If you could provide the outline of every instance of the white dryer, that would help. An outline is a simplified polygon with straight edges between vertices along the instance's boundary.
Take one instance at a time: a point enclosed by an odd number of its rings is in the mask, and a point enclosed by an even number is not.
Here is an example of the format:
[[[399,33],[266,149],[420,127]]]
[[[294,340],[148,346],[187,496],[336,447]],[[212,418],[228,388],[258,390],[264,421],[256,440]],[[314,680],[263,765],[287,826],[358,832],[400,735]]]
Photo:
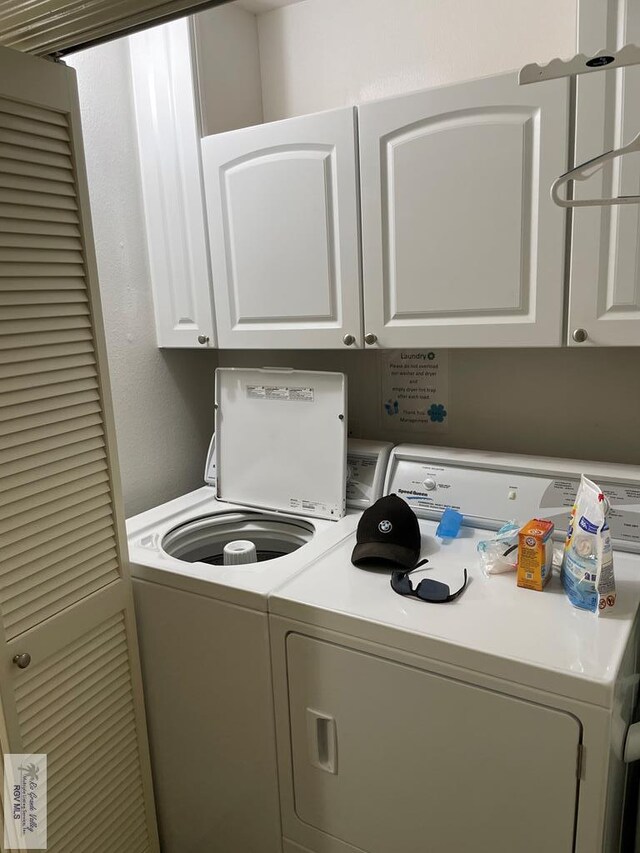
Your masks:
[[[471,576],[467,588],[454,602],[433,605],[394,593],[388,569],[358,569],[350,563],[355,536],[348,536],[272,595],[269,604],[285,853],[426,853],[613,853],[619,850],[627,771],[626,761],[640,756],[633,719],[638,681],[638,608],[640,600],[640,468],[406,445],[393,449],[384,492],[401,495],[417,512],[422,538],[422,555],[430,560],[415,576],[442,580],[454,590],[461,586],[465,567]],[[476,545],[506,520],[552,517],[561,540],[581,471],[602,485],[610,501],[618,596],[615,611],[601,618],[571,606],[556,575],[543,593],[518,588],[514,573],[486,576],[480,568]],[[446,505],[458,509],[467,519],[458,538],[442,542],[435,535],[438,519]]]
[[[127,527],[159,825],[164,853],[277,853],[281,845],[267,606],[267,595],[354,529],[361,507],[381,493],[390,445],[370,442],[351,442],[347,460],[345,377],[341,374],[300,371],[219,369],[216,373],[215,430],[205,468],[206,486],[127,520]],[[354,508],[344,514],[347,496],[354,500]]]

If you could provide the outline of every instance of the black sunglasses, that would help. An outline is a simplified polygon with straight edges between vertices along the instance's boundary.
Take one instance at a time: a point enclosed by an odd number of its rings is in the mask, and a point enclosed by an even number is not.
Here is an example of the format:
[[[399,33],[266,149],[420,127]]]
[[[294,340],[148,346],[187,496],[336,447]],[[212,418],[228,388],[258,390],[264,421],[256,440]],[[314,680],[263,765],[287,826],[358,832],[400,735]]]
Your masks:
[[[451,594],[449,586],[439,581],[427,578],[421,580],[415,589],[409,577],[410,572],[396,570],[391,574],[391,588],[400,595],[416,597],[421,600],[431,603],[444,603],[452,601],[460,595],[466,587],[468,576],[467,571],[465,567],[463,586]]]

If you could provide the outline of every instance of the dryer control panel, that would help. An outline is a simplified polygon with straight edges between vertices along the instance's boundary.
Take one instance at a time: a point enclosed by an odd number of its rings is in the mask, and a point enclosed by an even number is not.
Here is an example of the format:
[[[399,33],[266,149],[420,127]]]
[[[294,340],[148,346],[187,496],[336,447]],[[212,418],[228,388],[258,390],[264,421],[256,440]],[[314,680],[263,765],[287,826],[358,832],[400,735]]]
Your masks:
[[[610,504],[609,522],[614,543],[621,550],[640,551],[640,471],[638,467],[532,457],[405,445],[399,445],[392,451],[384,493],[396,493],[410,505],[418,515],[427,518],[438,518],[446,507],[451,507],[464,514],[467,525],[494,528],[511,519],[523,523],[534,517],[549,519],[555,523],[557,537],[562,538],[566,532],[569,517],[582,473],[594,480],[602,489]]]

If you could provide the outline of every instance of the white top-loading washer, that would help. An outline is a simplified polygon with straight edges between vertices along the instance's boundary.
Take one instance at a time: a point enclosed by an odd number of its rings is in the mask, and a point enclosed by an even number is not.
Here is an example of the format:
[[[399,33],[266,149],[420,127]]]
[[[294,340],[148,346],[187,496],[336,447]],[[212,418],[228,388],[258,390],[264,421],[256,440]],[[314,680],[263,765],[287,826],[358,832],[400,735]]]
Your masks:
[[[430,604],[396,594],[390,587],[390,570],[356,568],[350,561],[356,536],[349,536],[270,596],[270,608],[285,851],[416,853],[428,842],[441,853],[476,850],[574,853],[597,853],[618,850],[625,774],[623,755],[637,695],[638,608],[640,601],[640,471],[638,467],[402,445],[392,451],[384,492],[401,495],[417,511],[422,537],[422,555],[430,561],[413,575],[414,583],[431,576],[458,590],[466,567],[471,578],[461,597],[448,604]],[[613,613],[602,617],[572,607],[556,575],[543,593],[517,587],[514,573],[486,577],[480,566],[476,544],[508,519],[552,518],[561,541],[582,471],[601,485],[610,501],[618,600]],[[462,511],[467,521],[456,540],[442,541],[434,536],[439,518],[446,505]]]
[[[164,853],[230,853],[280,853],[281,845],[267,606],[267,594],[353,530],[363,507],[381,493],[390,444],[352,441],[347,454],[345,376],[307,371],[219,369],[216,373],[216,428],[205,467],[205,486],[128,520],[127,527],[159,826]],[[224,565],[224,547],[239,541],[250,541],[256,552],[252,562]],[[356,503],[345,514],[347,495]]]

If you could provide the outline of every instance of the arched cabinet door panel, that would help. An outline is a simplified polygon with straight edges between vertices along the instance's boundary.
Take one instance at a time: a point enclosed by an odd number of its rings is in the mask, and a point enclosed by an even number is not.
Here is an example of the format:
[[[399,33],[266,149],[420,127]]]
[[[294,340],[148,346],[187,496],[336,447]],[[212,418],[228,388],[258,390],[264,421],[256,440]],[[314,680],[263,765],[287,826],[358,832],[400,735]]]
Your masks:
[[[219,344],[223,348],[287,348],[344,347],[345,334],[354,337],[349,346],[361,345],[361,326],[355,114],[352,108],[290,119],[207,137],[202,142],[205,184]]]
[[[580,207],[573,210],[571,251],[568,344],[582,347],[594,345],[630,346],[640,344],[640,204],[626,204],[617,206]],[[640,95],[640,65],[615,70],[579,76],[576,83],[576,113],[575,162],[580,163],[628,143],[640,130],[637,106]],[[638,44],[640,39],[640,6],[626,0],[581,0],[578,24],[578,51],[593,54],[602,47],[617,51],[626,44]],[[578,199],[593,199],[638,194],[640,186],[640,155],[634,153],[610,162],[586,181],[574,183],[574,196]]]
[[[549,198],[549,187],[556,176],[566,170],[568,146],[568,82],[564,79],[519,88],[515,73],[430,90],[364,105],[359,110],[365,332],[377,336],[377,346],[549,346],[561,343],[564,263],[565,215]]]

